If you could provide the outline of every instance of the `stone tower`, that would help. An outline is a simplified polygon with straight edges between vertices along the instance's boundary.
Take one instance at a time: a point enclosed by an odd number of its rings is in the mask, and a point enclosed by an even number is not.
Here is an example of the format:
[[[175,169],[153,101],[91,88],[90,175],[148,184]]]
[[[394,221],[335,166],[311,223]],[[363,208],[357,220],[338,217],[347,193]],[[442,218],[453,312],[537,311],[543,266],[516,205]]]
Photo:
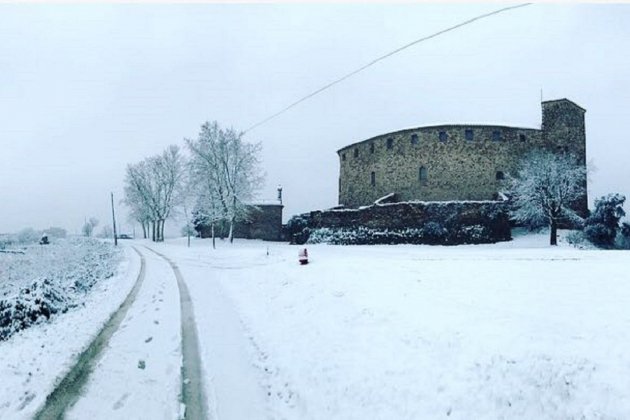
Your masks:
[[[567,99],[550,100],[542,102],[542,137],[545,147],[551,151],[558,154],[570,154],[574,156],[579,164],[586,165],[585,109],[573,102]],[[582,199],[577,203],[575,203],[575,210],[583,217],[588,216],[588,205],[587,194],[585,193]],[[586,178],[583,185],[586,191]]]

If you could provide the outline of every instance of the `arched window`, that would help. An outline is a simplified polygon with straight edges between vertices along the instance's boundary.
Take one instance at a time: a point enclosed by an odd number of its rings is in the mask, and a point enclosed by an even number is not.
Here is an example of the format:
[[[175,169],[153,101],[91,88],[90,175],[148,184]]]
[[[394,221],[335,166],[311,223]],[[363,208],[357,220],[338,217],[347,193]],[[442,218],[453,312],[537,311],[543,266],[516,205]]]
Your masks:
[[[504,172],[502,171],[497,171],[495,177],[496,180],[504,180],[505,178]]]
[[[391,137],[387,139],[387,149],[392,149],[393,147],[393,137],[392,139]]]
[[[519,133],[519,138],[521,142],[525,142],[527,139],[526,135],[521,133],[520,135]]]
[[[374,143],[370,143],[370,153],[373,154],[375,150],[375,147]]]
[[[439,141],[442,142],[446,142],[448,138],[448,134],[444,131],[440,131],[439,134]]]
[[[370,180],[371,186],[375,186],[375,172],[371,172],[370,176]]]
[[[468,141],[473,141],[474,139],[474,133],[472,129],[466,129],[465,132],[465,139]]]
[[[418,177],[419,180],[421,185],[426,185],[427,183],[428,177],[428,173],[426,167],[423,166],[419,168],[419,173]]]
[[[502,139],[502,135],[501,131],[497,130],[494,130],[492,134],[492,140],[496,142],[500,142]]]
[[[344,153],[342,153],[341,158],[342,156],[342,161],[345,161],[346,159],[346,154]]]
[[[414,145],[418,144],[419,140],[418,142],[418,135],[416,134],[412,134],[411,137],[411,144],[415,144]]]
[[[354,156],[356,159],[359,155],[359,150],[360,149],[356,148],[354,150]]]

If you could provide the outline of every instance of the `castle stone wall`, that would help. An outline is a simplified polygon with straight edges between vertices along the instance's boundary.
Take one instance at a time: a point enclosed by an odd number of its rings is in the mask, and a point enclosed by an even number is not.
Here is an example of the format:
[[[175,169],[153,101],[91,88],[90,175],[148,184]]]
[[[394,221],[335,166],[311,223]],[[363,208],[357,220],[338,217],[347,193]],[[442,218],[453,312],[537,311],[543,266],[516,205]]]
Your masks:
[[[504,177],[515,173],[523,156],[534,150],[549,150],[555,153],[571,153],[577,155],[581,163],[585,162],[584,110],[569,100],[563,100],[543,102],[543,120],[542,129],[512,127],[495,125],[445,125],[422,127],[389,133],[350,145],[338,151],[340,161],[339,204],[351,208],[370,204],[379,198],[394,192],[401,201],[419,200],[430,201],[465,200],[492,200],[503,189]]]

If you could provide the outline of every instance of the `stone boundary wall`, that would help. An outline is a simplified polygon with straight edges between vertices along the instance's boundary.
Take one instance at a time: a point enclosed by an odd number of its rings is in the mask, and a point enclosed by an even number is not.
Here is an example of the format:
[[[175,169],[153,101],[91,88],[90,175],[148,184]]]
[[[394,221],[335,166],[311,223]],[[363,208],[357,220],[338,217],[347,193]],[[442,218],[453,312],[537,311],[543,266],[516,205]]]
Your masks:
[[[360,229],[368,229],[374,231],[420,232],[429,228],[432,232],[441,231],[440,235],[428,235],[426,239],[418,236],[401,238],[397,243],[425,243],[451,245],[470,243],[490,243],[511,240],[511,234],[508,201],[466,201],[432,202],[408,202],[377,204],[356,209],[345,208],[316,211],[295,216],[287,224],[287,235],[292,243],[304,243],[309,239],[310,233],[319,229],[345,230]]]

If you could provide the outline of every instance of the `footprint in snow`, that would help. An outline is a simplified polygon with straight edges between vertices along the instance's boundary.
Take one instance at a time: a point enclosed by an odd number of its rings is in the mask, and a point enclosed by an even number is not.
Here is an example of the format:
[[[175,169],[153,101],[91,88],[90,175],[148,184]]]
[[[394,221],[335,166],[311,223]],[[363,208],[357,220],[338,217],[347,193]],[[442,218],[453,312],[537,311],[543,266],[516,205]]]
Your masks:
[[[126,399],[129,397],[129,393],[125,393],[113,406],[113,409],[116,410],[120,409],[125,403]]]
[[[149,336],[146,340],[145,338],[145,343],[148,343],[152,341],[153,339],[152,335],[150,338]]]

